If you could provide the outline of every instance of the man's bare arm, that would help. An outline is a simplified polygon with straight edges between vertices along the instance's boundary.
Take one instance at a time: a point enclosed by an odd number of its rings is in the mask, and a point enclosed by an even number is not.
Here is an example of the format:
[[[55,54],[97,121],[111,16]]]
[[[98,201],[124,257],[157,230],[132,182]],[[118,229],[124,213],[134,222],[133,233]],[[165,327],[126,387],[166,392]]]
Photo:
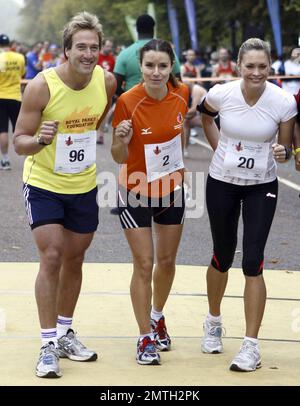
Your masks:
[[[16,125],[14,136],[14,145],[16,152],[20,155],[31,155],[39,152],[40,150],[46,146],[38,144],[36,134],[39,127],[41,126],[41,130],[40,133],[43,137],[43,141],[46,144],[50,144],[55,135],[57,128],[56,122],[45,122],[41,125],[41,120],[42,113],[49,100],[50,96],[48,86],[42,74],[39,74],[28,84],[25,90],[20,111]]]

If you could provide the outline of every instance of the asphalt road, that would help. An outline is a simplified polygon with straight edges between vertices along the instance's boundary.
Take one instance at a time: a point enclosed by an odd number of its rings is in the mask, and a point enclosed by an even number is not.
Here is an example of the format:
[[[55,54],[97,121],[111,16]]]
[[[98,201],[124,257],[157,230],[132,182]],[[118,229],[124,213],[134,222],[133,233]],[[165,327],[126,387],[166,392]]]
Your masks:
[[[24,158],[16,155],[11,144],[10,147],[10,154],[12,166],[12,171],[0,171],[0,210],[1,222],[0,245],[0,262],[35,262],[39,260],[25,213],[22,192],[22,168]],[[204,183],[200,180],[206,178],[212,152],[198,144],[190,146],[190,158],[186,160],[187,169],[193,173],[193,182],[198,179],[197,210],[189,209],[188,216],[197,218],[186,218],[184,231],[177,259],[177,264],[196,265],[207,265],[210,261],[212,250],[212,244],[206,208],[202,201],[204,197]],[[299,259],[299,228],[300,206],[299,191],[280,183],[278,206],[265,253],[265,269],[284,269],[293,271],[300,270]],[[86,262],[118,263],[126,263],[131,262],[131,255],[117,216],[110,214],[110,207],[100,208],[100,225],[96,233],[92,244],[86,255]],[[107,133],[105,139],[105,145],[97,145],[97,161],[99,180],[111,176],[113,180],[118,168],[110,156],[110,143],[111,135]],[[292,182],[300,185],[300,174],[295,171],[293,161],[279,167],[279,176]],[[242,255],[241,233],[242,225],[240,223],[240,234],[234,263],[234,267],[240,267]],[[114,190],[110,187],[110,197],[114,202]],[[195,196],[191,196],[190,205],[192,205]],[[201,135],[196,138],[204,140]],[[106,191],[109,185],[105,185]]]

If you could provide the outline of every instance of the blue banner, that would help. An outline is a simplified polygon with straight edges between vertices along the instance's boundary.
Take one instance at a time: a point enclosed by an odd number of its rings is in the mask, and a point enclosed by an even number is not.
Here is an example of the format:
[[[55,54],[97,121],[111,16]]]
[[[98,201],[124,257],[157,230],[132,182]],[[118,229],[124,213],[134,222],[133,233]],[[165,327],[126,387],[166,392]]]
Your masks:
[[[172,41],[174,45],[177,56],[181,55],[180,49],[179,32],[178,22],[176,9],[175,9],[173,5],[172,0],[168,0],[167,2],[168,12],[169,23],[171,31],[172,39]]]
[[[148,3],[147,14],[151,16],[154,20],[155,21],[154,32],[154,38],[156,38],[157,27],[158,27],[156,16],[155,7],[154,3]]]
[[[187,18],[190,36],[192,49],[197,50],[198,48],[197,33],[196,20],[196,16],[194,2],[193,0],[185,0],[185,7]]]
[[[270,17],[272,26],[273,33],[276,49],[278,56],[282,55],[283,50],[282,49],[281,27],[280,18],[280,1],[278,0],[267,0],[267,3]]]

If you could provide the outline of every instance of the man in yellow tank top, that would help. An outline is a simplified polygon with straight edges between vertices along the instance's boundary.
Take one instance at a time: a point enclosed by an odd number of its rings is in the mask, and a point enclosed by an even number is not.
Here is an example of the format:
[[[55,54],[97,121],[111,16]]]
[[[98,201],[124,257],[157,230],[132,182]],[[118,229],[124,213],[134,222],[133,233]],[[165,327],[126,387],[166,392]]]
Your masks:
[[[115,77],[97,65],[100,45],[102,41],[102,27],[97,17],[86,12],[82,12],[73,17],[63,30],[64,51],[67,61],[58,67],[48,69],[40,73],[30,82],[25,91],[22,105],[14,137],[15,151],[21,155],[27,155],[24,165],[23,177],[25,205],[29,221],[40,256],[40,267],[36,282],[35,289],[41,328],[42,347],[36,369],[37,377],[56,378],[62,376],[59,364],[59,356],[76,361],[93,361],[97,359],[97,353],[88,349],[77,339],[72,327],[72,318],[81,287],[84,254],[91,242],[98,225],[98,208],[96,200],[96,130],[110,107],[111,99],[116,89]]]
[[[8,133],[9,121],[11,122],[13,130],[14,131],[21,104],[21,79],[25,73],[25,59],[23,55],[19,53],[11,51],[10,46],[10,42],[8,36],[4,34],[0,34],[0,148],[1,152],[0,169],[7,170],[11,169],[9,159],[8,152],[9,140]]]

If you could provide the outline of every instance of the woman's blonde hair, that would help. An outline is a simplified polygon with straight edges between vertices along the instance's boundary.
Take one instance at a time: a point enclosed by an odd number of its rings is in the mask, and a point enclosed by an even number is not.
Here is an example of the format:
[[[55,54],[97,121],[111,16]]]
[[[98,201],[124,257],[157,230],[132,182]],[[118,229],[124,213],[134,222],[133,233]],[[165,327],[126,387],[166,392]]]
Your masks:
[[[271,64],[271,50],[269,42],[264,41],[258,38],[250,38],[244,42],[241,46],[239,50],[238,57],[238,63],[242,63],[241,62],[244,56],[248,51],[254,50],[258,50],[264,51],[266,55],[268,58],[269,63]]]

